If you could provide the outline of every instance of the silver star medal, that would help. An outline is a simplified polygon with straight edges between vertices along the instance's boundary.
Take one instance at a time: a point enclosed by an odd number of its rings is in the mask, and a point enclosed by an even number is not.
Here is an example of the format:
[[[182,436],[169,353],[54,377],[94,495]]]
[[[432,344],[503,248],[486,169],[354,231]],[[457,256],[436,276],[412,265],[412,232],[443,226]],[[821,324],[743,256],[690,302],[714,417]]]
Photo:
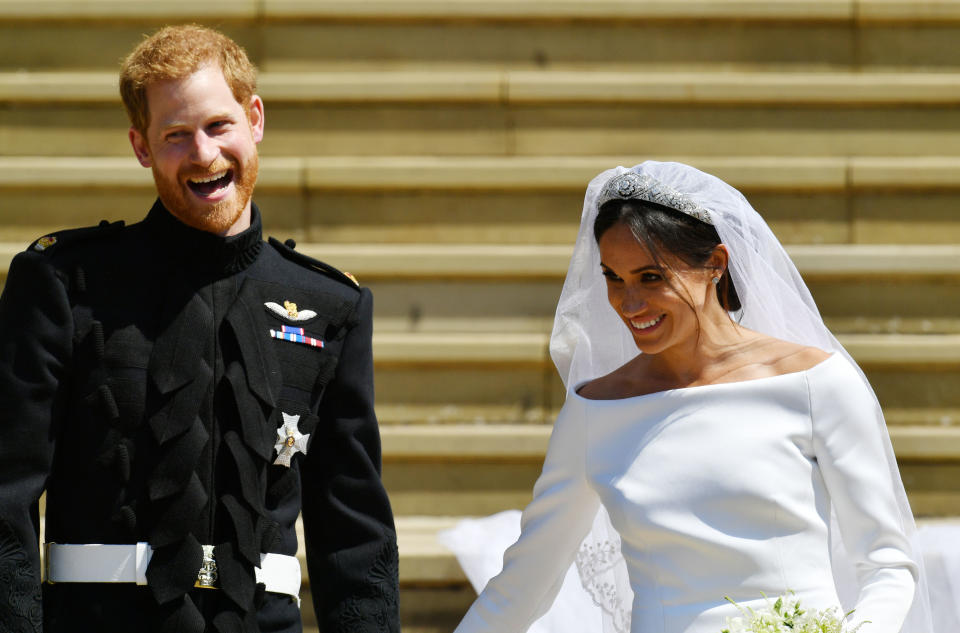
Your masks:
[[[274,447],[278,455],[276,459],[273,463],[276,465],[281,465],[289,468],[293,455],[299,452],[307,454],[307,445],[310,434],[302,434],[298,427],[300,415],[291,415],[286,413],[282,413],[284,425],[277,429],[278,440]]]

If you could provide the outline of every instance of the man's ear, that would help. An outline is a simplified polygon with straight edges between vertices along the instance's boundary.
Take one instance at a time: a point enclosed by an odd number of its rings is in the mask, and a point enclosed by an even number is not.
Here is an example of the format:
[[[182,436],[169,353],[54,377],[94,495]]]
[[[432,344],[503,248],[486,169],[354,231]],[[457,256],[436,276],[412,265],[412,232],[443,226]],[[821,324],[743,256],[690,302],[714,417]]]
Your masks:
[[[247,110],[249,123],[250,123],[252,136],[255,143],[259,143],[263,140],[264,124],[264,108],[262,99],[257,95],[253,95],[250,100],[249,106]]]
[[[143,167],[152,167],[152,161],[147,142],[143,135],[135,128],[131,126],[128,133],[129,139],[134,152],[137,159]]]

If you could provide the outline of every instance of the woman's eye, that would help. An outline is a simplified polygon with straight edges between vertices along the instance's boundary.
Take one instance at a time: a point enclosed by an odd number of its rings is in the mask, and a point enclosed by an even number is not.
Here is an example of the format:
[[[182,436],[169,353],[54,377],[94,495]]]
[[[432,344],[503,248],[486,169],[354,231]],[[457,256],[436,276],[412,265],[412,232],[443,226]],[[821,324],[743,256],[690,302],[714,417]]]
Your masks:
[[[608,280],[615,281],[619,281],[622,279],[616,275],[616,274],[609,270],[603,270],[602,273]]]
[[[641,279],[644,282],[655,282],[660,281],[663,279],[662,275],[658,273],[647,272],[642,274]]]

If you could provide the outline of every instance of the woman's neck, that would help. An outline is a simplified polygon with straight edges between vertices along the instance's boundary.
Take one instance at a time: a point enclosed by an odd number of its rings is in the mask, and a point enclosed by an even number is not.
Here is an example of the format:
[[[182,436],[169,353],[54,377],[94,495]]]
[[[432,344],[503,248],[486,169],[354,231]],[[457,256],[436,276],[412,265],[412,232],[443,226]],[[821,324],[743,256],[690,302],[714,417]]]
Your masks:
[[[716,310],[704,310],[698,317],[699,326],[697,334],[659,353],[646,355],[645,362],[645,371],[659,375],[665,382],[683,386],[712,381],[712,375],[730,365],[735,359],[744,358],[744,354],[765,336],[734,323],[726,311],[716,304]]]

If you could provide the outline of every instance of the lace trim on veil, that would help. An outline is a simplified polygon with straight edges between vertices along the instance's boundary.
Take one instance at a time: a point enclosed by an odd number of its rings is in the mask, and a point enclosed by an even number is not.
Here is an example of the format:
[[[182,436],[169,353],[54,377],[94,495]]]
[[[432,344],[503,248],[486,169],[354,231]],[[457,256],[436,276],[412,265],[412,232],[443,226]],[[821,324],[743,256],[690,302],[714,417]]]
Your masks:
[[[602,610],[604,633],[630,633],[633,593],[630,587],[626,564],[621,551],[621,539],[619,533],[612,527],[606,510],[602,505],[599,509],[590,533],[583,541],[575,557],[575,562],[581,583],[593,602]]]
[[[615,542],[608,540],[601,542],[584,542],[577,554],[575,560],[581,583],[594,603],[603,610],[605,616],[611,618],[611,623],[616,633],[628,633],[631,625],[631,614],[630,605],[624,605],[623,597],[618,590],[614,577],[615,568],[619,561],[621,543],[618,537]]]

